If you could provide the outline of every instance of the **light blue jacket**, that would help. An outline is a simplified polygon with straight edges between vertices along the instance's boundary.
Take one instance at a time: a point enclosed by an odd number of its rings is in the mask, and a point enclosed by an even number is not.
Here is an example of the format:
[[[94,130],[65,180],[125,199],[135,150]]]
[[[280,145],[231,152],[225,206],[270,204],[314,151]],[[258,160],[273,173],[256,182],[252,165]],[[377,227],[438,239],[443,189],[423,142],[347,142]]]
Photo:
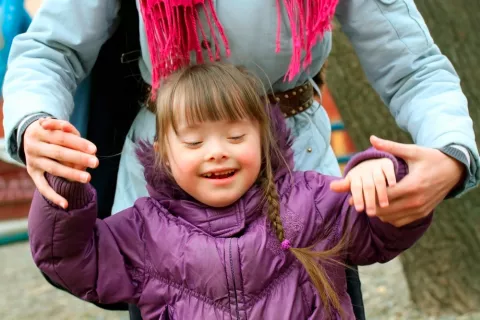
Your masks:
[[[435,44],[413,0],[340,0],[336,15],[343,29],[353,44],[369,80],[391,112],[399,126],[409,132],[417,144],[440,149],[450,145],[463,146],[469,153],[470,173],[465,185],[466,189],[475,186],[479,178],[479,158],[471,119],[468,112],[467,101],[461,90],[459,78],[452,65]],[[94,64],[101,46],[115,30],[118,23],[119,0],[45,0],[27,32],[14,39],[3,91],[5,99],[4,109],[5,117],[4,124],[8,148],[13,157],[18,159],[17,151],[22,132],[17,132],[18,126],[32,115],[42,112],[61,119],[69,119],[74,107],[73,95],[78,84],[88,75]],[[322,42],[314,48],[310,73],[302,72],[291,83],[282,82],[289,63],[291,48],[290,33],[286,11],[282,12],[281,52],[275,55],[275,41],[277,22],[275,0],[213,0],[217,13],[229,39],[232,54],[230,61],[236,64],[245,66],[255,72],[266,84],[271,83],[274,90],[285,90],[304,82],[319,71],[331,50],[331,33],[327,33]],[[139,63],[145,81],[149,82],[150,67],[143,24],[140,24],[140,36],[143,56]],[[318,118],[316,126],[328,146],[330,136],[330,126],[326,115]],[[303,132],[296,132],[297,136],[302,136]],[[307,130],[297,126],[298,131]]]

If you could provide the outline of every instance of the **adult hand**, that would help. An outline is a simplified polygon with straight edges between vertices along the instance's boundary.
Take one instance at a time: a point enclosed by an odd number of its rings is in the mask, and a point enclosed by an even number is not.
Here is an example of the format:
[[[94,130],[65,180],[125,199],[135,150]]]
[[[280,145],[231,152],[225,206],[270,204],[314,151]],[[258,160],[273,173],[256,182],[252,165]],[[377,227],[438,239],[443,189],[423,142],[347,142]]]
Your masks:
[[[31,177],[40,193],[54,203],[63,208],[68,208],[68,202],[51,188],[44,176],[45,172],[73,181],[85,183],[89,182],[91,177],[89,173],[84,171],[84,168],[93,168],[97,167],[99,162],[95,155],[96,151],[95,145],[85,139],[81,138],[79,132],[69,122],[55,119],[41,119],[32,123],[27,129],[24,134],[23,141],[23,146],[25,154],[27,171]]]
[[[385,140],[372,136],[370,140],[372,144],[376,149],[387,152],[403,159],[407,164],[410,172],[400,181],[396,185],[392,186],[387,189],[387,194],[389,201],[389,207],[380,207],[377,203],[376,214],[382,221],[387,222],[395,226],[400,227],[427,216],[447,195],[456,186],[464,179],[466,167],[458,161],[433,148],[426,148],[411,144],[403,144]]]

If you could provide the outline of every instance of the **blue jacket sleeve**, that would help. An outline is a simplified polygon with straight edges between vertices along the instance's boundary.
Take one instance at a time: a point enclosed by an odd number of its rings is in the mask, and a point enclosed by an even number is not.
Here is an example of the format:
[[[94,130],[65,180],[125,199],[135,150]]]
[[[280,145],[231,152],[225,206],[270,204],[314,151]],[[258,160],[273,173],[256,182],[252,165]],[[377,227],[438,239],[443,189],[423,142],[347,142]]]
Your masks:
[[[84,0],[80,1],[58,0],[44,0],[41,7],[35,15],[26,33],[21,34],[15,37],[11,48],[3,90],[4,102],[4,120],[5,136],[8,150],[13,157],[18,149],[15,133],[18,126],[23,119],[30,115],[41,113],[50,115],[55,118],[68,120],[73,110],[74,102],[73,97],[78,85],[89,73],[92,69],[102,45],[115,31],[120,4],[118,0]]]
[[[464,189],[473,188],[478,182],[480,176],[479,169],[479,157],[474,134],[472,120],[469,115],[467,100],[461,89],[459,77],[447,57],[443,55],[435,44],[424,21],[413,0],[341,0],[338,6],[336,15],[345,33],[350,39],[371,84],[389,109],[399,126],[410,133],[416,144],[439,149],[452,144],[466,147],[470,152],[476,164],[472,179],[468,179]]]

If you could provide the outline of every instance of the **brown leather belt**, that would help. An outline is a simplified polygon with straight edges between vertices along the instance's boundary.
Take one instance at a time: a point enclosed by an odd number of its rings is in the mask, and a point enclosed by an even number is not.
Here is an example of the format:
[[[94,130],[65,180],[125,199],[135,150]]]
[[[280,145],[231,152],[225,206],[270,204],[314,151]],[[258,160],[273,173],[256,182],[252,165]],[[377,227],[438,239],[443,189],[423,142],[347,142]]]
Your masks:
[[[285,118],[291,117],[306,110],[312,106],[314,101],[314,91],[312,86],[310,82],[307,82],[302,85],[296,87],[287,91],[270,94],[268,96],[270,103],[274,104],[278,104]],[[151,112],[155,113],[155,103],[148,101],[147,103],[147,107]]]
[[[274,104],[278,104],[285,118],[291,117],[306,110],[312,106],[314,101],[314,92],[313,87],[309,81],[304,84],[283,92],[278,92],[268,95],[270,103]]]

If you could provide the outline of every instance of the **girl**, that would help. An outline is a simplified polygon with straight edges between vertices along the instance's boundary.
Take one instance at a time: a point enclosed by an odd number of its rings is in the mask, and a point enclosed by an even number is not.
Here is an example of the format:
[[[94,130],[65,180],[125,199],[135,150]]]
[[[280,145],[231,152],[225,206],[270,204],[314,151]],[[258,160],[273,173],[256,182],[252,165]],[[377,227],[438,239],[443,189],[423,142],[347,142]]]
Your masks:
[[[104,220],[97,220],[95,191],[90,185],[72,182],[47,174],[50,186],[70,202],[66,211],[36,192],[29,217],[30,242],[35,264],[53,280],[84,300],[105,303],[124,301],[138,305],[144,319],[353,319],[353,308],[346,291],[345,263],[364,264],[388,261],[413,244],[429,226],[432,215],[399,228],[358,212],[378,201],[388,203],[385,185],[393,185],[407,173],[405,162],[386,153],[371,149],[356,156],[347,167],[347,175],[342,181],[314,172],[293,171],[293,157],[287,130],[281,116],[273,112],[259,93],[259,82],[230,64],[202,64],[177,71],[163,82],[156,101],[157,137],[153,145],[143,143],[137,152],[143,166],[149,197],[138,199],[132,207]],[[349,205],[349,193],[333,193],[330,189],[351,190],[353,207]],[[46,120],[45,126],[54,127],[58,120]]]

